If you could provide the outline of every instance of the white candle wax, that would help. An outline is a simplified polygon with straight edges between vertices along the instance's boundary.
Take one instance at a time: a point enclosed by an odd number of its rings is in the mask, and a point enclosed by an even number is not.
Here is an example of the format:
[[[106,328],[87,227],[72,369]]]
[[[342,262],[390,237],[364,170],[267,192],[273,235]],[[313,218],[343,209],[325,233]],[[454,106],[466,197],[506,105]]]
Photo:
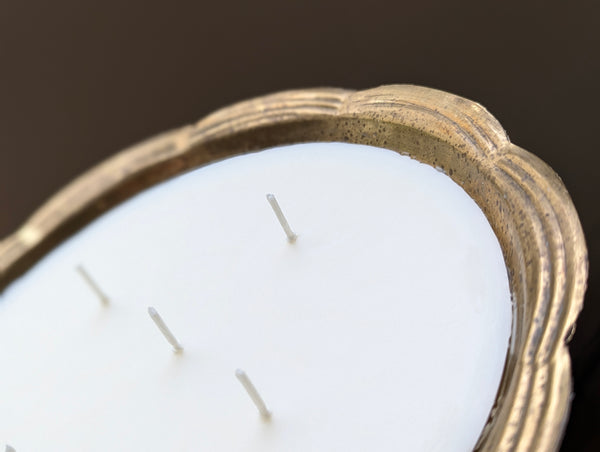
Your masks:
[[[499,244],[482,212],[460,187],[435,169],[390,151],[360,145],[317,143],[289,146],[234,158],[196,170],[155,187],[107,213],[52,252],[0,296],[0,445],[9,444],[19,451],[291,451],[464,451],[473,448],[493,404],[502,373],[511,327],[511,306],[507,276]],[[235,374],[243,368],[272,413],[270,417],[261,416]],[[273,192],[298,239],[290,244],[264,196]],[[155,307],[184,349],[176,354],[148,315],[148,307]],[[110,300],[105,305],[75,269],[81,263]]]

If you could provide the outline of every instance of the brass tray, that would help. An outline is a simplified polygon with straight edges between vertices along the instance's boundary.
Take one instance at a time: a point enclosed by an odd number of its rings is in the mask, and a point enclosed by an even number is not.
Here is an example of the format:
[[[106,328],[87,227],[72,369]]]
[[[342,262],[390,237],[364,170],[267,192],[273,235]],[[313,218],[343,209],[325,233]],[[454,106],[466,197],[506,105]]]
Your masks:
[[[359,92],[337,89],[309,89],[283,92],[240,103],[216,112],[195,124],[165,133],[125,150],[81,176],[53,197],[16,232],[0,242],[0,291],[26,271],[47,252],[102,213],[139,192],[172,176],[227,157],[278,145],[315,141],[336,141],[371,145],[397,151],[442,170],[464,189],[482,209],[496,233],[503,251],[513,297],[513,330],[503,376],[494,406],[476,447],[485,451],[553,451],[558,449],[567,418],[572,395],[571,388],[570,360],[566,344],[574,331],[574,322],[581,309],[587,278],[587,254],[582,230],[572,202],[559,177],[541,160],[512,143],[497,120],[478,104],[445,92],[409,85],[392,85]]]

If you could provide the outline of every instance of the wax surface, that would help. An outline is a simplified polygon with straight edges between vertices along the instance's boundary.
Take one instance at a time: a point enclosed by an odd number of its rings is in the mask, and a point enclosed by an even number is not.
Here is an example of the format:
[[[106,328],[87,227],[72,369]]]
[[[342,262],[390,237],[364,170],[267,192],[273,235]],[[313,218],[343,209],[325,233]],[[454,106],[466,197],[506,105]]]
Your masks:
[[[388,150],[338,143],[319,143],[281,147],[234,158],[193,171],[151,189],[109,212],[55,250],[0,296],[0,448],[9,443],[18,451],[195,451],[467,451],[474,446],[491,409],[501,377],[511,329],[511,305],[506,271],[498,241],[479,207],[450,178],[432,168]],[[235,376],[236,368],[245,370],[273,414],[265,422]],[[176,355],[147,314],[149,306],[154,306],[185,349]],[[264,196],[274,192],[298,239],[290,245]],[[74,268],[81,263],[112,300],[104,307]]]

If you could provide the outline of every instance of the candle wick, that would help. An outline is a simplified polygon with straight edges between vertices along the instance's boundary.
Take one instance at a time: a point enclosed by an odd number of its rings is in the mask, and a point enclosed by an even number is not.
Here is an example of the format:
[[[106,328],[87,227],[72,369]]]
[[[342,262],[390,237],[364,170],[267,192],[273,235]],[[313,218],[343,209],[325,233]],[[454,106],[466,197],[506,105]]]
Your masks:
[[[183,347],[175,337],[167,326],[162,318],[158,313],[153,307],[148,307],[148,312],[150,316],[158,328],[162,333],[167,340],[172,346],[175,352],[179,353],[183,351]]]
[[[107,295],[103,292],[95,281],[85,269],[82,265],[77,265],[76,270],[81,276],[88,286],[97,296],[101,302],[104,306],[108,306],[110,300]]]
[[[245,372],[240,369],[236,369],[235,375],[240,382],[246,390],[248,394],[256,406],[259,412],[263,418],[268,419],[271,417],[271,412],[267,408],[263,400],[259,394],[255,387]]]
[[[289,243],[294,243],[298,237],[293,231],[290,226],[281,209],[278,202],[273,194],[267,194],[266,197],[272,208],[276,216],[285,232]]]

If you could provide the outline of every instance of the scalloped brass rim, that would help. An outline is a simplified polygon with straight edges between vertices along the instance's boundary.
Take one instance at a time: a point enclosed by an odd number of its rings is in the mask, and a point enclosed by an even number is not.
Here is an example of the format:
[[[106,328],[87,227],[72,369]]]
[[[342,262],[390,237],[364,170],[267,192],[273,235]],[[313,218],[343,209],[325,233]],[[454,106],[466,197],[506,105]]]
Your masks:
[[[587,279],[587,254],[582,230],[572,202],[559,177],[538,158],[511,143],[497,120],[478,104],[445,92],[409,85],[392,85],[359,92],[326,88],[283,92],[246,101],[218,111],[193,125],[169,132],[127,149],[78,178],[46,203],[17,232],[0,242],[0,290],[28,269],[52,248],[107,210],[144,189],[185,171],[231,156],[278,145],[312,141],[340,141],[377,146],[397,151],[445,171],[452,179],[464,188],[483,210],[500,241],[508,271],[514,306],[511,344],[496,402],[475,449],[489,451],[553,451],[558,449],[568,414],[571,397],[570,360],[566,344],[581,308]]]

